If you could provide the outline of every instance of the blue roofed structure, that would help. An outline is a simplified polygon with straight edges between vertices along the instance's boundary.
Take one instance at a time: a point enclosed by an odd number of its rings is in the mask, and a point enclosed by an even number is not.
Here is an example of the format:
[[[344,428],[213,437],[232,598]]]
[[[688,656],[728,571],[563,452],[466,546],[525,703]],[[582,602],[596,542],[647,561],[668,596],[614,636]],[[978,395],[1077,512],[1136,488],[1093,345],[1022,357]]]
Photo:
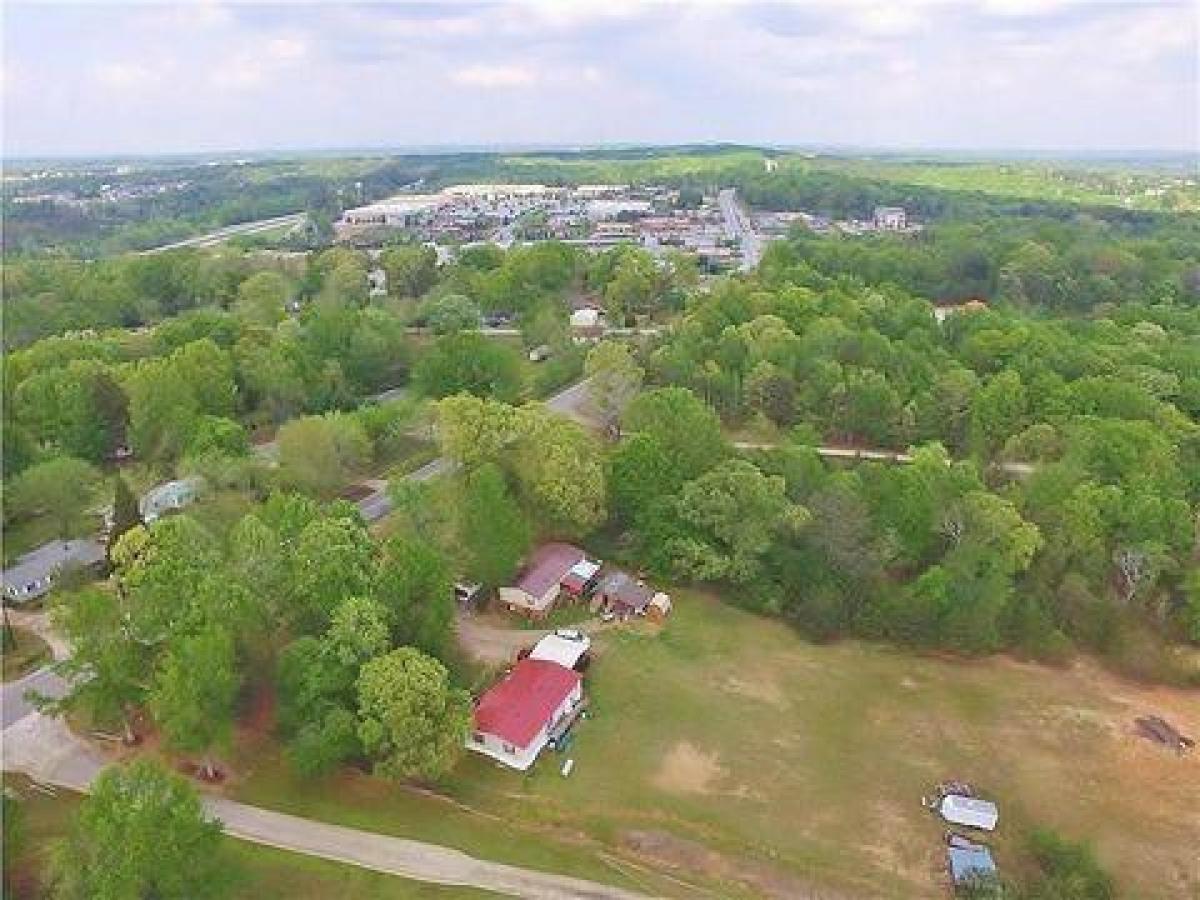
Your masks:
[[[967,884],[974,880],[995,876],[997,870],[989,848],[960,838],[951,841],[947,849],[950,872],[955,885]]]

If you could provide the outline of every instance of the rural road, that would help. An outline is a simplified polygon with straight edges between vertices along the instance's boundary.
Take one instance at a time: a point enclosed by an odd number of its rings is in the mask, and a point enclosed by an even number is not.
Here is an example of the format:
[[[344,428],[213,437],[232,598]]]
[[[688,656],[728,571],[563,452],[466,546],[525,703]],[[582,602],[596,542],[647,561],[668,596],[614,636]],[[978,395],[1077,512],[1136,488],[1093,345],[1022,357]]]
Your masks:
[[[302,221],[307,213],[295,213],[266,219],[227,226],[205,234],[140,251],[137,255],[150,255],[177,249],[211,246],[235,236],[255,233],[289,225],[296,225]]]
[[[633,900],[641,895],[617,888],[570,877],[482,860],[452,848],[353,829],[263,809],[216,796],[203,795],[203,801],[209,813],[222,821],[227,834],[247,841],[366,868],[414,880],[469,887],[535,900]],[[34,712],[3,730],[4,769],[24,773],[37,782],[84,793],[108,761],[69,730],[63,721]]]
[[[848,447],[832,445],[819,445],[811,448],[820,456],[824,458],[891,462],[907,464],[913,462],[913,457],[909,453],[888,450]],[[1001,471],[1022,478],[1032,475],[1036,470],[1035,464],[1024,462],[1000,462],[994,464]],[[767,450],[782,446],[776,442],[756,442],[734,441],[732,447],[742,450]]]
[[[47,665],[13,681],[4,683],[0,692],[0,728],[5,729],[36,710],[24,696],[30,690],[49,697],[58,698],[66,693],[66,682]],[[65,659],[69,652],[69,646],[51,629],[47,613],[10,610],[9,617],[13,625],[35,633],[48,643],[55,660]]]
[[[66,682],[58,675],[46,666],[11,682],[4,683],[0,703],[2,703],[1,727],[5,729],[35,711],[34,706],[25,697],[26,692],[30,690],[57,699],[66,693]]]

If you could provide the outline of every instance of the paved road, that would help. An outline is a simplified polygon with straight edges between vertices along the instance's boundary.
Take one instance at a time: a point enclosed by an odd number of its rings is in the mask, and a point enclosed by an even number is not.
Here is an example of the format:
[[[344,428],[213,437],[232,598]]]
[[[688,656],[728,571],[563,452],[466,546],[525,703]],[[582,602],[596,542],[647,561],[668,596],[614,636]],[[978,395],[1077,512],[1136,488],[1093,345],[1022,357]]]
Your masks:
[[[0,713],[1,727],[6,729],[11,725],[34,712],[34,707],[25,697],[26,692],[31,690],[53,698],[62,697],[66,692],[66,682],[47,665],[15,681],[4,683],[1,700],[2,706]]]
[[[298,224],[304,220],[306,213],[294,213],[267,219],[227,226],[205,234],[140,251],[138,255],[150,255],[171,250],[193,247],[206,247],[220,243],[231,237],[274,229],[282,226]]]
[[[512,896],[542,900],[635,900],[640,894],[580,879],[481,860],[453,848],[362,831],[263,809],[216,796],[203,797],[208,812],[223,821],[226,833],[244,840],[425,882],[472,887]],[[21,772],[42,783],[83,793],[109,761],[71,732],[62,720],[32,713],[4,730],[4,769]]]
[[[735,189],[727,188],[718,192],[718,203],[723,216],[727,235],[732,239],[739,242],[742,256],[741,269],[746,272],[754,269],[759,263],[762,253],[762,240],[755,231],[749,218],[737,202]]]
[[[27,674],[19,679],[3,684],[0,694],[0,728],[6,728],[34,711],[34,707],[24,696],[30,690],[52,698],[62,697],[66,692],[66,682],[47,665]],[[18,610],[9,610],[9,618],[14,625],[36,633],[46,641],[55,660],[65,659],[69,652],[69,646],[51,629],[47,613]]]

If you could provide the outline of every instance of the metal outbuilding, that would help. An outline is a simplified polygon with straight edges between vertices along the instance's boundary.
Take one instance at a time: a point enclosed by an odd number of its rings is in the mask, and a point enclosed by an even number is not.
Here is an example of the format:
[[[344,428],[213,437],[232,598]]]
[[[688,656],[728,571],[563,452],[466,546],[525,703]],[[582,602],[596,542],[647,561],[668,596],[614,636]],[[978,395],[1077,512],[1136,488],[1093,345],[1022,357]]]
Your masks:
[[[998,820],[998,810],[995,804],[978,798],[952,794],[948,794],[942,798],[937,810],[947,822],[987,831],[995,830]]]

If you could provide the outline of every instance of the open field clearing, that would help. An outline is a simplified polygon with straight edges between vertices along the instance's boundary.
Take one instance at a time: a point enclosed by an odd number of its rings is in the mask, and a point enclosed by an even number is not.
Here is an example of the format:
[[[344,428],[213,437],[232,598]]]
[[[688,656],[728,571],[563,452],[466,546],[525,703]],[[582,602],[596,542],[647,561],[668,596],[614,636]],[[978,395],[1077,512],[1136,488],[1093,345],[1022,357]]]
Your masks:
[[[1200,861],[1195,852],[1200,826],[1200,758],[1178,756],[1133,734],[1135,715],[1160,713],[1186,733],[1200,734],[1200,694],[1123,682],[1085,662],[1062,671],[1001,659],[967,662],[930,658],[852,641],[825,647],[803,642],[786,626],[686,593],[664,631],[612,631],[601,636],[589,679],[593,717],[581,725],[569,754],[577,761],[570,779],[558,774],[563,757],[547,754],[528,777],[516,774],[471,755],[461,763],[446,790],[473,813],[357,775],[307,783],[286,773],[272,753],[234,791],[245,800],[298,813],[470,848],[478,855],[599,878],[604,875],[601,851],[634,861],[725,895],[943,897],[942,826],[919,803],[931,783],[948,776],[973,781],[1000,804],[1001,824],[993,843],[1002,873],[1025,870],[1024,840],[1031,827],[1051,827],[1072,838],[1090,840],[1126,895],[1147,898],[1192,896],[1200,887]],[[692,895],[682,883],[655,883],[656,892]]]

